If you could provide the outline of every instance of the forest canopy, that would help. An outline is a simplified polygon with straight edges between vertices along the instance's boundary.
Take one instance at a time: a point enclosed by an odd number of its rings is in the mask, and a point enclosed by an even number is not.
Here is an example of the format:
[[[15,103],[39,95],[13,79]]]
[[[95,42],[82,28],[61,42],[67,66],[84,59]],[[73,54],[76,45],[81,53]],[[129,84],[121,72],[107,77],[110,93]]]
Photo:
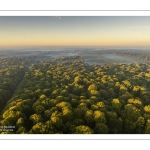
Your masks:
[[[4,131],[0,131],[3,134],[11,134],[15,133],[20,134],[94,134],[139,134],[150,133],[150,64],[142,63],[141,64],[135,63],[128,64],[122,63],[116,63],[101,65],[94,65],[90,66],[86,63],[85,63],[83,58],[78,56],[73,56],[69,57],[58,58],[53,61],[35,61],[31,64],[32,58],[16,60],[11,59],[5,60],[1,59],[0,68],[0,107],[1,111],[0,126],[14,126],[13,131],[6,130]],[[30,64],[29,69],[26,68]]]

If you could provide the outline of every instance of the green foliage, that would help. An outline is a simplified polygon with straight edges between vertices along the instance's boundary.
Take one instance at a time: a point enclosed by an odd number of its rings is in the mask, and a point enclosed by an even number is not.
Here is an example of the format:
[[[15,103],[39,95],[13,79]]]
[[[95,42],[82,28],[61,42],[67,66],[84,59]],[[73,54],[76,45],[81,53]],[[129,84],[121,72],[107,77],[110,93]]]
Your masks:
[[[148,105],[144,107],[144,110],[145,112],[150,114],[150,105]]]
[[[33,124],[35,124],[42,121],[42,119],[41,115],[35,114],[34,114],[30,116],[30,120],[34,121],[33,122]]]
[[[97,134],[107,134],[109,129],[108,128],[106,124],[102,123],[97,123],[94,128],[94,132]]]
[[[113,99],[112,102],[112,107],[117,110],[121,108],[121,104],[119,99]]]
[[[89,91],[93,90],[97,90],[97,86],[94,84],[93,84],[89,86],[88,89]]]
[[[0,59],[0,113],[4,107],[9,99],[10,99],[12,95],[16,89],[18,85],[22,79],[24,75],[25,71],[25,65],[28,61],[28,60],[21,58],[2,58],[4,59]],[[21,65],[24,64],[23,66]]]
[[[105,114],[103,112],[96,110],[98,111],[94,111],[94,119],[96,123],[106,123],[106,121]]]
[[[27,58],[21,59],[17,65],[17,60],[5,59],[0,61],[4,65],[0,65],[0,107],[1,111],[0,126],[7,125],[15,125],[14,133],[21,134],[69,134],[75,133],[76,134],[128,134],[132,134],[136,133],[141,134],[146,133],[150,134],[150,91],[149,64],[128,64],[128,65],[119,63],[103,65],[95,65],[88,67],[85,64],[83,58],[79,57],[72,57],[72,61],[69,57],[61,57],[51,62],[36,62],[28,69],[23,67],[30,61]],[[0,132],[3,134],[8,134],[12,132]],[[9,67],[10,61],[13,64]],[[1,110],[5,105],[5,109]],[[25,65],[21,65],[22,62]]]
[[[150,119],[148,119],[146,125],[145,133],[148,134],[150,134]]]
[[[75,134],[93,134],[94,133],[92,129],[90,127],[82,125],[83,126],[77,126],[76,129]]]

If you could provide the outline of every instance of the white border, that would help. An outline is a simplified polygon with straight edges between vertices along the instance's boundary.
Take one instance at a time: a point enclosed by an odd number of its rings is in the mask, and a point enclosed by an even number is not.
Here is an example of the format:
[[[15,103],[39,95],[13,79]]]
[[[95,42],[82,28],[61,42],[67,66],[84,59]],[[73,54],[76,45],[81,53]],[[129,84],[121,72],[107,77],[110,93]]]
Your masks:
[[[150,11],[0,11],[0,16],[150,16]]]
[[[150,135],[148,134],[117,134],[2,134],[1,136],[0,134],[0,139],[7,140],[13,139],[14,140],[134,140],[150,140]]]
[[[143,10],[145,9],[150,10],[149,4],[149,0],[1,0],[0,10]]]

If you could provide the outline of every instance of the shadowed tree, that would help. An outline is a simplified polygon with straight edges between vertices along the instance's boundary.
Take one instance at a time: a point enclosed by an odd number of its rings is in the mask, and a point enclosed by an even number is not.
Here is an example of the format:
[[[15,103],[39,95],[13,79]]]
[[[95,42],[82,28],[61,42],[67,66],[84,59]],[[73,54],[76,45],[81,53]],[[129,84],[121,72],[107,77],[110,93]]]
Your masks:
[[[107,125],[103,123],[96,123],[96,124],[94,128],[94,133],[97,134],[107,134],[109,130]]]
[[[145,132],[146,134],[150,134],[150,119],[148,119],[146,123],[146,127]]]

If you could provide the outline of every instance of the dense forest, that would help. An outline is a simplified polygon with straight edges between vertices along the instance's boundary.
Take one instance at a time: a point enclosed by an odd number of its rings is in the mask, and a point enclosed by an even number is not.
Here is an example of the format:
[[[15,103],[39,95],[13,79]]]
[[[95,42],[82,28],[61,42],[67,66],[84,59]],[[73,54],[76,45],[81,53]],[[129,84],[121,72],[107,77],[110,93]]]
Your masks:
[[[5,106],[7,101],[10,99],[18,85],[23,78],[24,74],[27,69],[26,65],[30,63],[29,62],[33,59],[18,57],[14,57],[10,58],[4,58],[0,59],[0,113],[4,107]]]
[[[86,63],[82,57],[78,56],[73,56],[67,57],[63,56],[53,60],[54,61],[35,61],[31,66],[32,58],[18,58],[0,59],[0,110],[1,108],[0,128],[5,126],[9,129],[4,130],[0,130],[0,133],[5,134],[15,134],[13,133],[22,134],[146,134],[150,133],[150,64],[146,63],[140,63],[142,64],[134,63],[129,64],[121,63],[116,63],[101,65],[93,65],[91,66]]]

